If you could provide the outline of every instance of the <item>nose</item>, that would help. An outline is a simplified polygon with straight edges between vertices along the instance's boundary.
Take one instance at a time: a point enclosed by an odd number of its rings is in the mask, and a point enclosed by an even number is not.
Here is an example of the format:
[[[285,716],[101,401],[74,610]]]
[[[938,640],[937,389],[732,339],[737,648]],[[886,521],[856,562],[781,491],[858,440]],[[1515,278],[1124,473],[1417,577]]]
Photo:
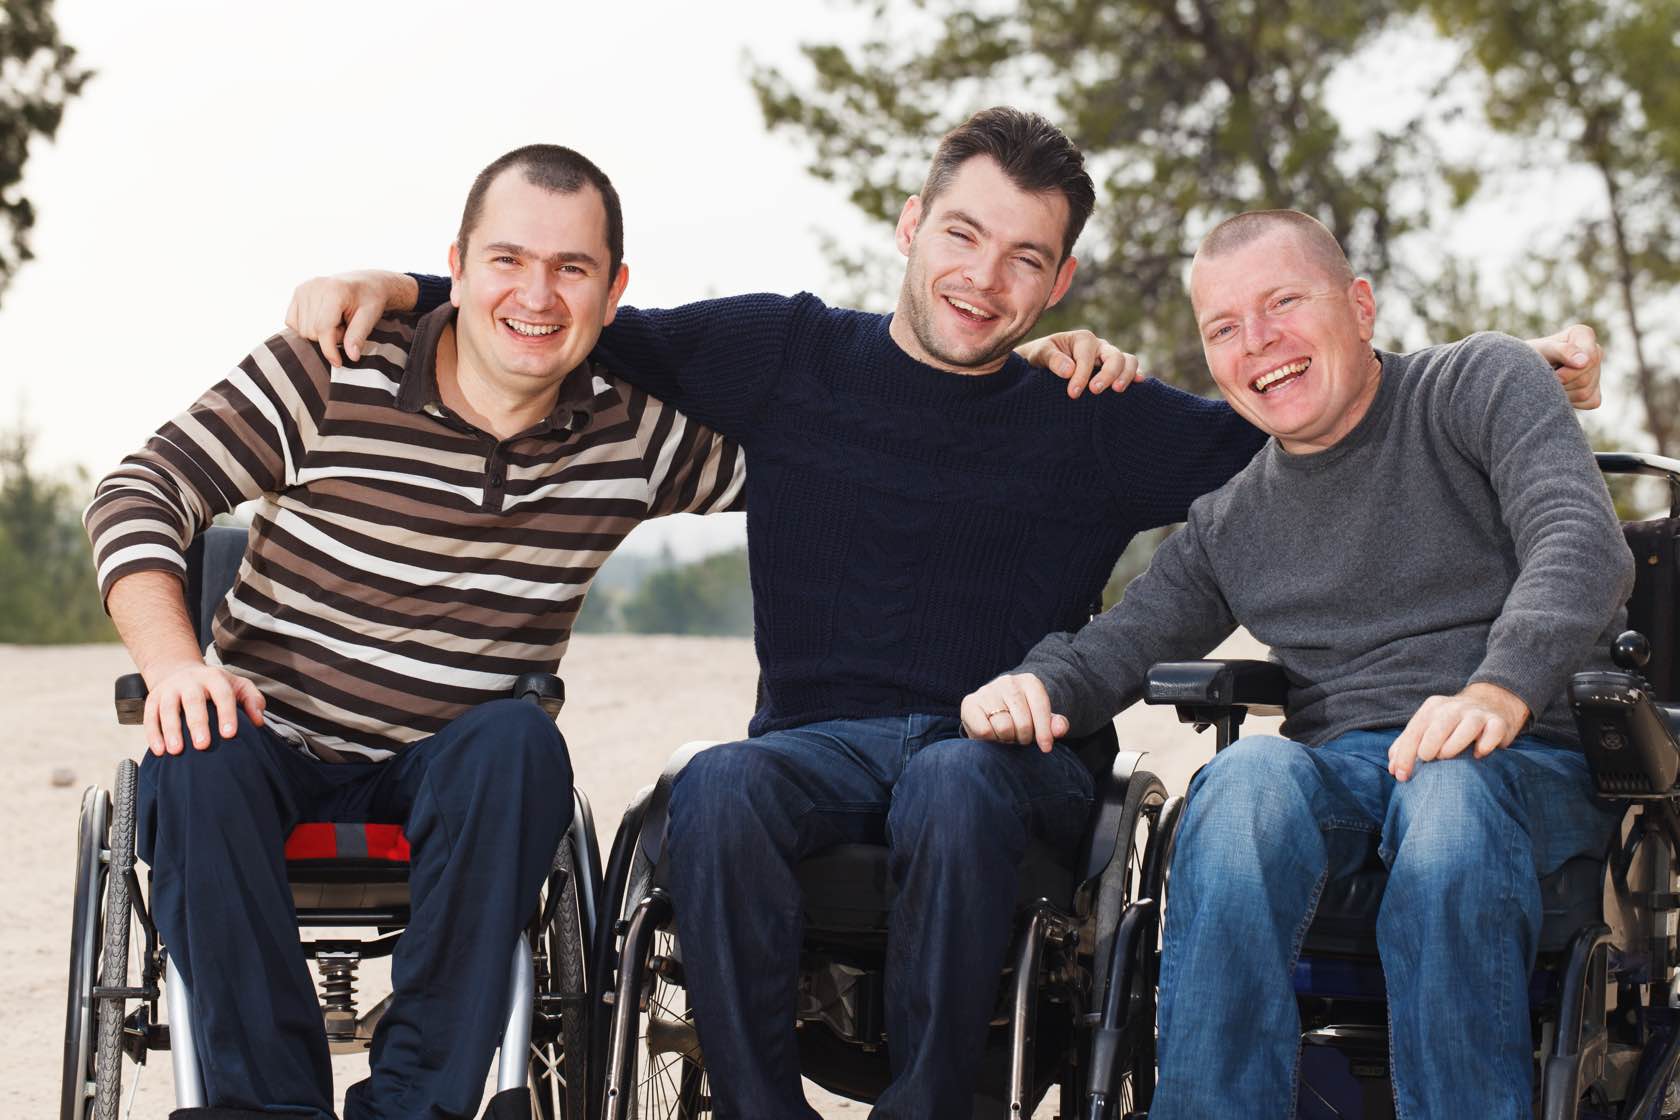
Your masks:
[[[1274,343],[1278,337],[1277,325],[1264,315],[1251,314],[1245,317],[1243,324],[1244,343],[1247,351],[1253,353],[1261,353]]]
[[[534,311],[545,311],[557,301],[553,280],[547,268],[539,266],[525,270],[519,289],[519,298],[522,305]]]
[[[988,253],[977,253],[965,263],[963,271],[964,278],[970,286],[979,291],[993,291],[998,285],[998,278],[1002,273],[1002,262],[996,255]]]

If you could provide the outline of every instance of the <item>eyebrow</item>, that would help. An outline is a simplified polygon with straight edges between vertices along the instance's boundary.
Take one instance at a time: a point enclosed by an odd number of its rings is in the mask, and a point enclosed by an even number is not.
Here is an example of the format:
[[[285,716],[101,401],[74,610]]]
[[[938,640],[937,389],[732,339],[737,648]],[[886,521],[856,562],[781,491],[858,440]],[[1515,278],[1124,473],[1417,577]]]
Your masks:
[[[540,259],[551,265],[570,263],[581,263],[599,268],[599,260],[589,253],[578,251],[563,251],[545,256],[516,243],[506,242],[488,243],[484,248],[483,252],[508,253],[524,257]]]
[[[983,236],[990,234],[987,227],[972,215],[964,211],[954,209],[947,212],[948,218],[964,223],[972,227]],[[1052,261],[1057,260],[1057,254],[1044,244],[1034,241],[1024,240],[1015,242],[1011,245],[1011,249],[1029,249]]]

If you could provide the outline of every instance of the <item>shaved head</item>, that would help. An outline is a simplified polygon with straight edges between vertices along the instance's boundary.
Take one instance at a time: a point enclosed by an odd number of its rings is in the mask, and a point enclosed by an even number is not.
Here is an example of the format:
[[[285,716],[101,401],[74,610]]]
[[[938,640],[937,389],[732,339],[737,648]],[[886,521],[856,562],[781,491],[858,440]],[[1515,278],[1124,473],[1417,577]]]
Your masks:
[[[1351,284],[1355,275],[1341,247],[1332,233],[1318,220],[1302,212],[1287,209],[1246,212],[1224,220],[1204,238],[1196,254],[1197,261],[1219,257],[1245,247],[1275,231],[1291,232],[1310,260],[1339,285]]]

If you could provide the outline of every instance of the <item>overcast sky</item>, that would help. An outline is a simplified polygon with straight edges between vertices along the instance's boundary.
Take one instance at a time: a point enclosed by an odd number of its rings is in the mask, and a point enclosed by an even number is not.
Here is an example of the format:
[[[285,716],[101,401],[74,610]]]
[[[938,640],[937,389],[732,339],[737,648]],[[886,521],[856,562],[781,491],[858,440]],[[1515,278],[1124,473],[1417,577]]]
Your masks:
[[[810,179],[790,138],[767,136],[746,78],[745,54],[797,64],[799,41],[848,34],[857,17],[849,5],[742,0],[705,4],[645,1],[636,5],[479,1],[470,5],[365,0],[271,4],[56,0],[62,34],[97,75],[68,109],[56,142],[32,147],[24,189],[37,206],[36,255],[0,301],[0,426],[22,415],[39,434],[36,464],[52,470],[78,463],[102,474],[279,325],[295,282],[323,272],[368,265],[441,271],[466,189],[477,170],[504,151],[535,140],[570,144],[601,164],[622,192],[632,304],[659,307],[741,290],[820,291],[831,285],[817,232],[872,236],[836,193]],[[684,555],[743,538],[739,515],[725,515],[709,531],[698,518],[669,519],[671,533],[639,531],[632,545],[647,550],[670,538]]]

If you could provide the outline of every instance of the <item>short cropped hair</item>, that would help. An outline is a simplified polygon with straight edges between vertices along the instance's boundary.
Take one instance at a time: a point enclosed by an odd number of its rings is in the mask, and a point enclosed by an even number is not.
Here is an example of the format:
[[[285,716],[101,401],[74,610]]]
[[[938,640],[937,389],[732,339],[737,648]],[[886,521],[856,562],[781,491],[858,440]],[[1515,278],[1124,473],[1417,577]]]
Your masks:
[[[1308,256],[1339,284],[1350,284],[1356,277],[1342,248],[1334,236],[1320,221],[1302,212],[1286,209],[1244,212],[1221,222],[1204,238],[1197,253],[1198,258],[1217,257],[1244,247],[1276,230],[1287,229],[1294,232]]]
[[[533,144],[510,151],[486,166],[475,179],[467,196],[457,237],[458,250],[465,255],[469,237],[481,218],[486,193],[493,182],[505,171],[516,168],[530,184],[558,194],[574,194],[590,184],[599,192],[605,210],[607,240],[610,256],[609,280],[616,277],[623,258],[623,221],[619,196],[609,178],[593,162],[571,148],[548,144]]]
[[[1095,206],[1095,191],[1080,150],[1062,131],[1038,114],[1002,106],[981,110],[944,136],[937,148],[920,194],[924,211],[951,184],[961,166],[974,156],[990,156],[1018,188],[1033,193],[1059,192],[1067,200],[1068,214],[1061,255],[1066,259]]]

